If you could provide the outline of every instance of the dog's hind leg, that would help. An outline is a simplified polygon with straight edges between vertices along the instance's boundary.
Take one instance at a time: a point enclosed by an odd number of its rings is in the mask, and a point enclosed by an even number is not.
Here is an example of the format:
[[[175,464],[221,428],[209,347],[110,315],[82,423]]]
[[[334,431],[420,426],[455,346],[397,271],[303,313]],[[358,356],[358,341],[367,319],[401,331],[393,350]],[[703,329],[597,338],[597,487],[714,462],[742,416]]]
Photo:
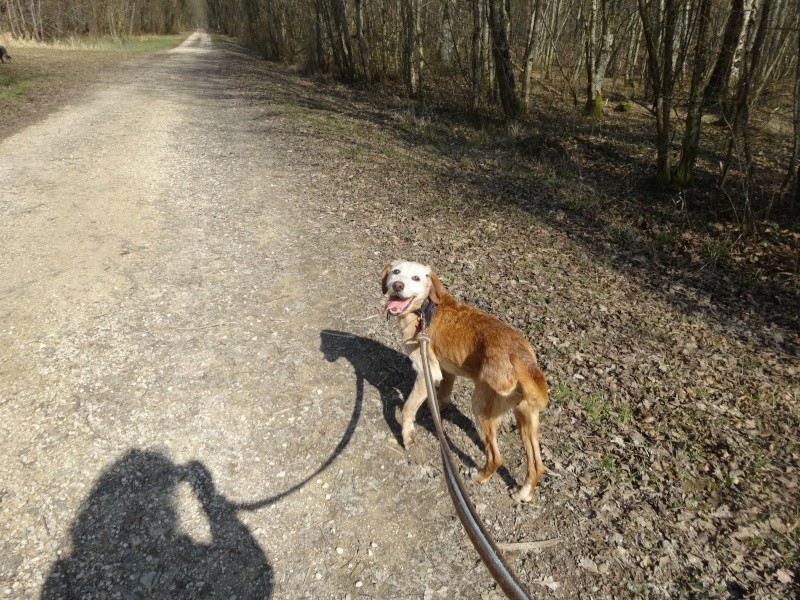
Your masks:
[[[521,439],[526,452],[527,472],[525,481],[512,494],[512,498],[517,502],[526,502],[532,500],[536,486],[543,475],[544,469],[539,441],[539,411],[523,400],[515,409],[515,414]]]
[[[484,482],[504,463],[497,442],[496,436],[498,425],[503,412],[496,414],[495,410],[500,399],[492,388],[484,383],[476,383],[475,389],[472,400],[472,405],[480,436],[484,446],[486,462],[482,470],[473,473],[473,479],[480,483]]]

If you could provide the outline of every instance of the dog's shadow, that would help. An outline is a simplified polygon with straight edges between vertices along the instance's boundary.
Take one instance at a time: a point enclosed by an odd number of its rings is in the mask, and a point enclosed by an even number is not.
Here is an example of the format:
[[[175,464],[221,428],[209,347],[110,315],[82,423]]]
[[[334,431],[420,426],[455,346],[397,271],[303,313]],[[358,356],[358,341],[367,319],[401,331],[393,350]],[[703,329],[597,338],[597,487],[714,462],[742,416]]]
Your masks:
[[[321,351],[329,363],[344,358],[353,366],[357,380],[357,393],[362,393],[364,380],[378,391],[381,399],[383,416],[396,440],[402,445],[401,427],[395,416],[396,409],[400,407],[408,396],[414,383],[415,373],[408,358],[404,355],[375,341],[349,333],[324,329],[321,333]]]
[[[396,414],[410,394],[415,380],[416,374],[407,356],[376,341],[353,334],[334,330],[322,330],[321,335],[321,351],[330,363],[344,357],[355,370],[357,393],[363,396],[363,385],[365,381],[379,392],[382,404],[382,413],[387,425],[398,443],[402,448],[402,428]],[[471,419],[450,402],[442,412],[442,418],[454,424],[466,433],[479,449],[482,449],[482,443]],[[417,424],[436,436],[435,428],[426,403],[417,414]],[[468,468],[477,468],[476,461],[450,441],[451,449]],[[514,480],[505,468],[501,467],[498,473],[509,487],[514,484]]]

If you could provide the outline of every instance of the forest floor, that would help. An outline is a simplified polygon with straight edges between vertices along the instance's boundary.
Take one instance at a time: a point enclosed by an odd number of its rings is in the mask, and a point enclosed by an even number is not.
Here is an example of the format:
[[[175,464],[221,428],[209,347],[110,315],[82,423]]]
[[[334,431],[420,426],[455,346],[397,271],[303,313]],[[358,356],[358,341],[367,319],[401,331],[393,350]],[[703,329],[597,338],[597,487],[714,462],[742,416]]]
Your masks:
[[[524,456],[512,420],[505,421],[499,436],[506,464],[486,485],[467,484],[476,506],[498,542],[556,541],[538,549],[508,552],[509,563],[538,598],[789,598],[800,594],[800,309],[793,233],[775,227],[757,244],[758,262],[696,227],[681,205],[667,217],[638,201],[671,202],[649,192],[639,157],[646,141],[628,148],[606,143],[625,115],[611,115],[588,126],[561,115],[558,127],[460,124],[401,100],[353,90],[256,59],[228,39],[201,34],[171,52],[94,60],[88,52],[71,61],[53,54],[70,85],[51,87],[47,99],[0,96],[0,430],[0,593],[3,597],[494,598],[501,596],[463,532],[445,489],[437,445],[425,408],[415,448],[402,449],[396,416],[414,376],[401,352],[396,324],[384,322],[378,277],[384,263],[399,257],[428,262],[453,294],[505,320],[525,333],[536,347],[551,390],[551,407],[543,414],[542,443],[547,472],[531,504],[515,505],[506,490],[524,470]],[[461,382],[444,416],[446,429],[465,470],[483,457],[469,414],[469,385]],[[12,66],[25,70],[27,49],[20,49]]]

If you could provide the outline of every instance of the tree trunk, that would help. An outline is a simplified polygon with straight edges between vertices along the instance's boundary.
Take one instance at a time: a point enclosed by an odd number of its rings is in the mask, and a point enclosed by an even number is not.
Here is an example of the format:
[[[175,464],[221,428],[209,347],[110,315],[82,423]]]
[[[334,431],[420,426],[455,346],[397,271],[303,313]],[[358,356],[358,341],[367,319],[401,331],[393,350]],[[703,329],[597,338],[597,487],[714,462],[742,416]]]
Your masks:
[[[456,53],[456,36],[453,25],[454,21],[454,0],[444,0],[442,8],[442,34],[439,55],[445,70],[449,70],[453,63],[453,59]]]
[[[596,1],[592,0],[591,9],[592,13],[589,17],[591,22],[588,33],[586,56],[587,78],[587,95],[585,113],[591,116],[602,116],[603,108],[603,99],[602,92],[605,75],[611,59],[614,41],[614,34],[610,32],[610,14],[605,0],[601,0],[599,13],[598,14]],[[600,22],[600,32],[599,47],[596,46],[596,32],[598,18]]]
[[[591,114],[598,116],[602,116],[603,102],[602,89],[606,71],[612,55],[612,51],[614,40],[614,34],[607,32],[602,36],[601,46],[597,55],[597,60],[594,71],[591,88],[591,96],[592,109]]]
[[[131,13],[129,29],[129,37],[133,37],[133,32],[135,16],[136,4],[136,0],[133,0],[131,4]]]
[[[708,67],[710,49],[708,43],[708,34],[710,26],[710,0],[701,0],[698,18],[699,19],[694,66],[691,80],[686,121],[686,127],[680,159],[675,173],[675,182],[678,186],[685,187],[691,183],[693,171],[699,148],[701,127],[704,80]]]
[[[752,210],[750,190],[752,183],[752,148],[749,123],[752,81],[751,74],[758,71],[760,64],[772,8],[772,0],[763,0],[761,14],[754,39],[749,54],[745,56],[742,62],[742,71],[739,77],[736,96],[732,108],[731,138],[725,163],[721,177],[720,186],[724,185],[735,151],[741,154],[737,157],[742,165],[743,186],[745,190],[745,204],[744,209],[745,215],[748,220],[752,219]],[[741,136],[741,146],[737,145]],[[749,45],[745,41],[745,48]]]
[[[523,110],[527,111],[530,107],[530,97],[532,85],[532,80],[534,57],[535,42],[537,38],[536,33],[536,28],[539,18],[541,4],[541,0],[535,0],[532,7],[526,43],[525,53],[523,58],[524,68],[522,86],[522,100]]]
[[[794,104],[793,127],[794,132],[793,149],[787,175],[787,179],[788,187],[792,193],[791,209],[791,213],[796,216],[800,215],[800,34],[798,34],[798,51],[796,63],[796,68],[794,92]]]
[[[634,86],[634,79],[633,74],[636,69],[641,35],[640,24],[636,19],[636,14],[634,13],[631,18],[635,20],[631,28],[631,38],[630,36],[626,65],[626,71],[625,76],[626,84]]]
[[[33,39],[40,39],[39,34],[39,27],[37,23],[37,18],[35,6],[33,0],[29,0],[29,9],[32,23],[33,33]]]
[[[330,39],[339,52],[340,75],[344,81],[351,83],[356,80],[355,66],[353,58],[352,48],[350,42],[350,32],[347,20],[347,13],[345,0],[332,0],[333,15],[333,19],[335,27],[335,38]]]
[[[406,86],[408,95],[415,98],[420,96],[422,86],[421,79],[421,71],[423,60],[423,49],[421,45],[421,0],[403,0],[402,6],[405,37],[403,51],[403,67]]]
[[[482,23],[482,29],[481,48],[482,54],[481,61],[482,77],[486,84],[484,89],[488,91],[488,96],[491,101],[496,101],[497,97],[495,71],[493,57],[493,44],[491,36],[491,28],[488,24],[490,18],[486,16],[489,12],[489,0],[481,0],[483,4],[484,23]]]
[[[506,116],[511,119],[517,119],[521,113],[519,100],[516,95],[515,82],[508,41],[504,3],[503,0],[489,0],[489,19],[492,38],[492,49],[495,65],[495,70],[501,103]]]
[[[364,26],[363,0],[355,0],[356,24],[356,31],[359,48],[359,52],[364,79],[370,80],[370,74],[369,55]]]
[[[655,182],[662,187],[667,187],[671,182],[671,122],[672,96],[675,84],[674,63],[676,22],[678,17],[677,0],[663,0],[662,20],[659,27],[663,32],[659,45],[655,36],[660,23],[651,21],[646,0],[638,0],[638,10],[641,17],[643,32],[647,49],[647,60],[649,79],[653,89],[653,102],[656,121],[656,135],[657,157]]]
[[[581,20],[583,25],[584,55],[584,61],[586,72],[586,101],[584,109],[587,114],[591,115],[595,115],[593,88],[594,81],[596,25],[598,13],[597,6],[597,0],[588,0],[583,5],[580,12]],[[600,110],[598,116],[602,113],[602,98],[601,101]]]
[[[724,103],[728,95],[728,88],[736,49],[743,29],[745,12],[744,0],[731,0],[731,7],[725,27],[721,47],[711,75],[703,94],[703,106],[708,108],[715,104],[719,105]]]
[[[483,0],[472,0],[473,14],[472,44],[471,73],[472,109],[477,110],[480,105],[481,96],[482,68],[482,56],[483,4]]]

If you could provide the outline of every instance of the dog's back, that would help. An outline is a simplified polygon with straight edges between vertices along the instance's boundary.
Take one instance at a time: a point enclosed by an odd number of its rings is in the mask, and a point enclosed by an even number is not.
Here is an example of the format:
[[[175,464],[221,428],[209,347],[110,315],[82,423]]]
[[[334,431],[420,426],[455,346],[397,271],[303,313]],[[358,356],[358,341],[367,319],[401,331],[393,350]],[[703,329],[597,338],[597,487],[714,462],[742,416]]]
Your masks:
[[[432,350],[445,369],[470,378],[474,381],[484,381],[500,394],[507,395],[519,386],[523,396],[534,402],[539,411],[547,407],[548,401],[547,387],[532,347],[521,333],[504,323],[472,306],[458,302],[452,295],[444,293],[432,320],[429,330],[432,342]]]
[[[5,63],[7,59],[10,63],[11,59],[11,58],[6,49],[4,46],[0,46],[0,62]]]

